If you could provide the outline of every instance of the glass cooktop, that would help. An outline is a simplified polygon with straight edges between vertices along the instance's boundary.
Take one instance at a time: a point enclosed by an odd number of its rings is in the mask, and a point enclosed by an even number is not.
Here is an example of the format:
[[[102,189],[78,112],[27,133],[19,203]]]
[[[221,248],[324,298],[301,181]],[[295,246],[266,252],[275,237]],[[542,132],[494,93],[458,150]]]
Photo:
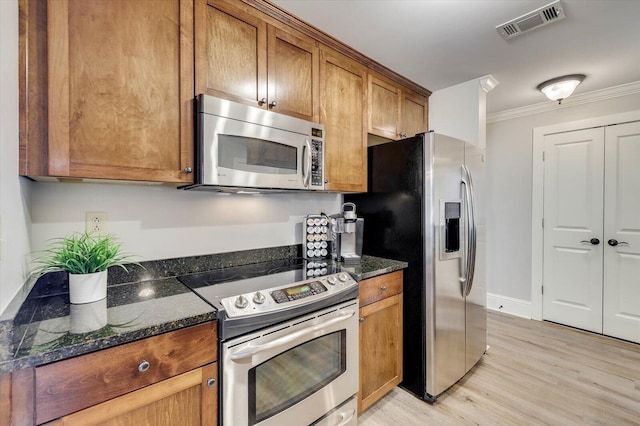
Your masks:
[[[316,261],[311,261],[300,258],[292,258],[219,269],[181,276],[177,278],[207,301],[215,306],[220,299],[258,291],[265,289],[294,283],[338,272],[335,263],[329,259]]]

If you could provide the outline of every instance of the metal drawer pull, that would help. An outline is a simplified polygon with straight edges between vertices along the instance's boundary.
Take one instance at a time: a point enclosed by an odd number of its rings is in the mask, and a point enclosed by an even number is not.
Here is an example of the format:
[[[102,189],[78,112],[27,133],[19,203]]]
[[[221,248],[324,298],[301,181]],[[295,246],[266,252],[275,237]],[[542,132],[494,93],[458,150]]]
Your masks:
[[[365,318],[364,317],[360,317],[359,320],[360,324],[361,323],[365,321]]]
[[[148,361],[144,360],[142,361],[141,361],[138,367],[138,371],[141,372],[145,372],[150,368],[150,364]]]
[[[207,386],[209,387],[213,387],[215,385],[216,381],[214,378],[208,378],[207,381]]]
[[[387,286],[385,285],[384,285],[379,288],[383,291],[386,291],[387,290]]]

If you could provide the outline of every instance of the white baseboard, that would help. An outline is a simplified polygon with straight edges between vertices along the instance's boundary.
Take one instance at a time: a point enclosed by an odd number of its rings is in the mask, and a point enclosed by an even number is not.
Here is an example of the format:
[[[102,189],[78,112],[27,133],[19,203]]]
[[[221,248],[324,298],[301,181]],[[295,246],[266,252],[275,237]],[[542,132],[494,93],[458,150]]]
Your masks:
[[[497,311],[529,319],[531,319],[531,302],[506,296],[489,293],[487,295],[487,308]]]

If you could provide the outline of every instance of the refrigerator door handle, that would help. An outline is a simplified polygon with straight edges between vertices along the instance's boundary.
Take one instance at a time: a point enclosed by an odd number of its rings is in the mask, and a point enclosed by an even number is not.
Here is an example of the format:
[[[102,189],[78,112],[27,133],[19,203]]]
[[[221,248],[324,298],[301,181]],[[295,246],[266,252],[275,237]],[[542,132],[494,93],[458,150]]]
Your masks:
[[[465,288],[463,293],[465,297],[469,295],[472,289],[475,270],[476,252],[477,237],[476,232],[476,223],[475,200],[472,177],[467,166],[463,164],[462,169],[462,183],[465,188],[465,202],[467,218],[465,222],[467,228],[466,232],[467,238],[466,251],[465,280]]]

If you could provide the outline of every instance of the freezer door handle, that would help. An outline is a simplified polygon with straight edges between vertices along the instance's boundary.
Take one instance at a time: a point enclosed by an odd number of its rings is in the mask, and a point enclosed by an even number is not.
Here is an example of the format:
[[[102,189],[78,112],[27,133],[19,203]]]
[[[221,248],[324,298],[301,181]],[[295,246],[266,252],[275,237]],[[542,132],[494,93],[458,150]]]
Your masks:
[[[466,212],[466,233],[467,238],[464,274],[462,278],[464,285],[463,293],[465,297],[469,295],[472,289],[475,270],[476,252],[477,237],[476,232],[476,223],[475,200],[472,177],[467,166],[463,164],[462,169],[462,184],[464,187],[464,192]]]

